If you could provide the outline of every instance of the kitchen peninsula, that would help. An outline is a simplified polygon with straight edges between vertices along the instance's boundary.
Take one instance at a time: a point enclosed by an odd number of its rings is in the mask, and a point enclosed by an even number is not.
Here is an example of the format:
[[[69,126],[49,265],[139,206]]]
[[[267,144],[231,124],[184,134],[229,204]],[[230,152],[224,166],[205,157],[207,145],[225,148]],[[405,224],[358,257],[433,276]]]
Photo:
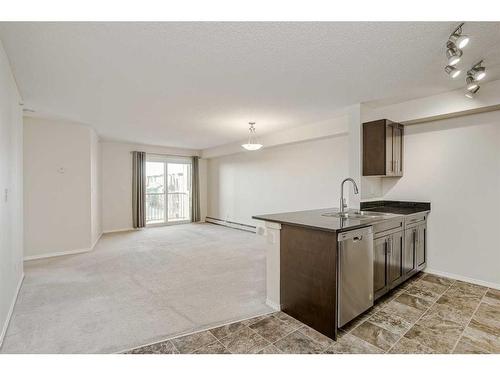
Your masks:
[[[342,214],[336,209],[324,209],[255,216],[252,218],[263,221],[269,247],[267,257],[267,292],[269,305],[283,311],[329,337],[336,339],[337,329],[373,305],[373,301],[423,269],[426,262],[426,222],[431,203],[389,201],[361,202],[361,210],[349,210]]]

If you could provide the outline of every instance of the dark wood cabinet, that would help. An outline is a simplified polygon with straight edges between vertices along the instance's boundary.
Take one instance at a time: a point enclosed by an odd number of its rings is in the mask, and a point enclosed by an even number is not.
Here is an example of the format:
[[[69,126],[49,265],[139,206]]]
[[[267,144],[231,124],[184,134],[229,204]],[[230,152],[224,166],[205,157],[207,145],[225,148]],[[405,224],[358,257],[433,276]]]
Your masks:
[[[280,288],[281,310],[332,339],[336,339],[337,319],[336,301],[337,291],[337,236],[335,232],[325,231],[282,224],[280,238],[281,243],[280,250]]]
[[[375,299],[384,294],[387,288],[387,250],[388,246],[387,237],[386,236],[374,239],[374,297]]]
[[[389,256],[388,262],[389,272],[388,271],[389,280],[388,281],[389,287],[395,286],[399,284],[403,281],[403,258],[404,242],[403,244],[404,236],[404,232],[400,231],[393,234],[390,239]]]
[[[376,238],[374,241],[374,297],[375,299],[381,296],[394,287],[402,282],[404,277],[403,268],[403,253],[404,245],[403,240],[404,236],[403,231],[399,231]]]
[[[398,220],[388,221],[374,226],[374,298],[377,299],[415,274],[425,268],[426,262],[426,249],[427,212],[407,216],[404,220]]]
[[[405,228],[405,235],[404,258],[404,263],[403,261],[404,267],[403,272],[405,276],[412,276],[410,275],[416,272],[415,248],[415,244],[416,228],[412,227],[413,228]]]
[[[426,232],[427,228],[426,227],[426,223],[422,223],[417,226],[416,231],[416,249],[415,253],[416,263],[417,269],[421,269],[425,266],[426,262]]]
[[[368,122],[363,124],[363,176],[396,176],[398,177],[403,175],[403,160],[404,138],[404,125],[384,119]]]
[[[405,226],[405,233],[404,256],[403,262],[404,266],[403,272],[405,278],[410,277],[417,272],[425,268],[426,263],[427,249],[426,245],[427,237],[427,222],[426,224],[427,215],[416,215],[416,216],[409,218]]]

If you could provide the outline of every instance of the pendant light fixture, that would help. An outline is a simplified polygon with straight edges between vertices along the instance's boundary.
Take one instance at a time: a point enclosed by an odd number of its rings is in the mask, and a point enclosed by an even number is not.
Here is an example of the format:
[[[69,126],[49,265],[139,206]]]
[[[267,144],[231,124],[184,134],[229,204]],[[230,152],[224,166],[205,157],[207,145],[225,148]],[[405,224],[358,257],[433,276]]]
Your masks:
[[[253,151],[258,150],[263,147],[263,145],[257,142],[256,135],[255,122],[249,122],[250,127],[249,128],[249,135],[248,142],[244,144],[240,145],[244,148],[249,151]]]

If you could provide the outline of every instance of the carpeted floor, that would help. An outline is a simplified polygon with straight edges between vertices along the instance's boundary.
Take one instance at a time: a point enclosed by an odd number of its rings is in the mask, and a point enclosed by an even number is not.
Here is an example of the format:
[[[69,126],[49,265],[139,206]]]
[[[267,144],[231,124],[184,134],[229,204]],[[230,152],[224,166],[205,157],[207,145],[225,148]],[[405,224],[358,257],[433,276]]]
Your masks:
[[[108,353],[121,351],[163,339],[270,312],[270,308],[265,305],[265,255],[263,238],[251,233],[209,224],[188,224],[103,235],[93,252],[34,261],[25,262],[25,277],[2,348],[0,353]]]

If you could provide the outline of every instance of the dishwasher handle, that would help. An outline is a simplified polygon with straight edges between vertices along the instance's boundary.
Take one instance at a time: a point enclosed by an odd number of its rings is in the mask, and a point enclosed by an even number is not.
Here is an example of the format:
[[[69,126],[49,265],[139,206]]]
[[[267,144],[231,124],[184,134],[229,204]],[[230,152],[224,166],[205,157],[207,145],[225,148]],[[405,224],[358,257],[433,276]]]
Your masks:
[[[348,231],[346,232],[342,232],[338,234],[338,242],[341,242],[349,240],[353,240],[353,242],[357,242],[363,240],[365,236],[368,236],[373,233],[373,228],[371,227],[366,227],[360,229]]]

